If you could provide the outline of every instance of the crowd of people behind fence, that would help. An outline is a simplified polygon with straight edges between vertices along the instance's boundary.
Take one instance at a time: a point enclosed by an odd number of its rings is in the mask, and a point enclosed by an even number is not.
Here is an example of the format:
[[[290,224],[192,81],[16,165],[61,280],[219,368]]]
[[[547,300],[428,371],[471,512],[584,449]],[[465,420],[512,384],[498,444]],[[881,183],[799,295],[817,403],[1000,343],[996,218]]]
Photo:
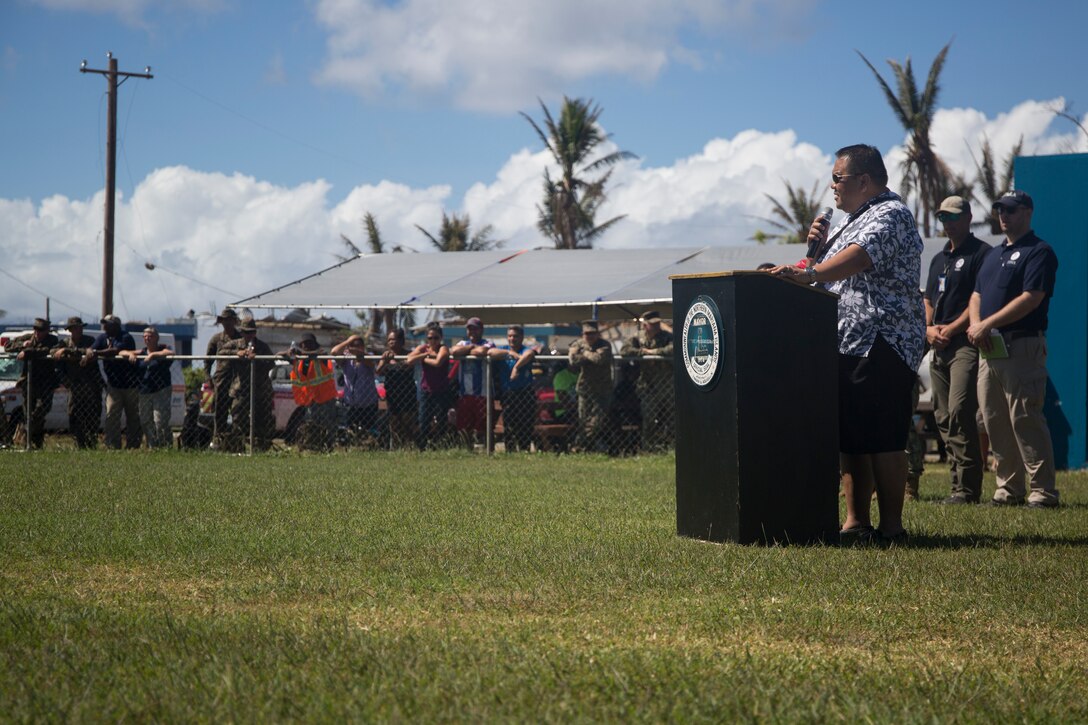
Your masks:
[[[821,217],[810,228],[810,258],[767,271],[803,283],[824,285],[839,296],[839,432],[847,521],[842,532],[885,543],[903,539],[902,500],[917,498],[924,446],[907,440],[917,401],[917,369],[925,346],[933,351],[931,371],[936,422],[950,460],[950,505],[980,503],[988,437],[998,484],[991,505],[1053,508],[1060,505],[1050,433],[1042,409],[1045,395],[1048,315],[1058,264],[1054,250],[1032,231],[1033,199],[1022,190],[1009,191],[992,205],[1006,239],[994,249],[971,235],[971,205],[959,195],[945,198],[936,214],[950,240],[931,263],[922,295],[918,295],[921,242],[911,213],[887,187],[887,174],[877,149],[859,144],[839,150],[830,185],[847,217],[832,231]],[[206,349],[204,394],[190,402],[177,442],[181,447],[237,452],[270,450],[276,433],[272,373],[279,359],[289,366],[294,411],[283,432],[284,443],[322,452],[343,444],[426,449],[446,445],[485,446],[500,437],[506,451],[567,450],[618,454],[667,449],[673,445],[673,338],[656,311],[643,313],[641,334],[623,343],[618,359],[595,321],[586,321],[564,360],[527,345],[521,325],[509,325],[505,345],[486,339],[480,318],[468,319],[464,337],[448,345],[442,326],[431,324],[421,344],[409,347],[404,330],[390,330],[382,355],[368,355],[366,341],[356,334],[323,351],[313,333],[277,355],[259,338],[256,321],[226,308],[216,319],[221,328]],[[106,315],[97,338],[85,334],[81,318],[68,318],[68,337],[61,342],[46,319],[35,320],[32,332],[9,343],[6,353],[22,361],[23,406],[5,412],[0,444],[10,444],[19,417],[25,422],[26,447],[42,448],[54,390],[63,383],[68,389],[68,430],[79,448],[96,447],[104,398],[103,444],[108,448],[166,447],[176,442],[170,425],[172,349],[161,344],[155,327],[144,328],[142,349],[114,315]],[[870,524],[870,496],[875,489],[881,512],[880,528]]]
[[[483,322],[474,316],[466,322],[464,338],[449,341],[439,323],[428,324],[423,341],[413,345],[402,328],[389,331],[382,352],[369,350],[366,338],[354,334],[324,350],[313,333],[306,333],[287,350],[275,351],[259,337],[257,321],[228,307],[215,318],[221,330],[211,337],[203,357],[204,380],[200,390],[186,392],[184,420],[176,434],[171,425],[174,353],[152,325],[143,330],[142,348],[114,314],[103,317],[98,336],[87,335],[82,318],[69,318],[63,340],[53,333],[49,320],[35,319],[32,332],[10,341],[4,354],[23,362],[18,386],[25,400],[5,414],[0,444],[42,448],[55,391],[62,385],[67,389],[67,429],[78,448],[96,448],[100,441],[107,449],[163,448],[210,449],[231,453],[268,451],[279,443],[307,450],[330,451],[337,447],[397,448],[480,447],[499,442],[506,451],[600,452],[615,455],[671,449],[673,430],[672,338],[655,310],[643,314],[641,334],[622,343],[621,357],[614,357],[612,344],[601,339],[597,321],[587,321],[566,356],[527,344],[521,325],[509,325],[504,343],[485,339]],[[280,365],[289,366],[290,395],[274,390],[273,372]],[[289,419],[277,428],[276,397],[294,402]]]

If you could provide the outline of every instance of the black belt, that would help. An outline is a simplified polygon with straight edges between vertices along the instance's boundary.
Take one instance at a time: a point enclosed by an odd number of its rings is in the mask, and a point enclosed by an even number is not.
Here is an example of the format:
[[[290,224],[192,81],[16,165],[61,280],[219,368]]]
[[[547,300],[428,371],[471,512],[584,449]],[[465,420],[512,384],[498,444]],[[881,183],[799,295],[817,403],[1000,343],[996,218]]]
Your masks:
[[[1003,332],[1002,335],[1006,341],[1014,341],[1020,339],[1045,337],[1045,332],[1036,330],[1032,331],[1026,330],[1014,330],[1007,332]]]

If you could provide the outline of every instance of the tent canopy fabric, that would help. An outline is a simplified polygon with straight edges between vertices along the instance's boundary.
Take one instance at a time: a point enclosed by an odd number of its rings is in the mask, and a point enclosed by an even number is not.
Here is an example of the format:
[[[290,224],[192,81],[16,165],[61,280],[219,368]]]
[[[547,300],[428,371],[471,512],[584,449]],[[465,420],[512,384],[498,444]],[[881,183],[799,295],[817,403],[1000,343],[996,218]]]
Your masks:
[[[673,314],[670,275],[707,273],[755,269],[760,263],[793,264],[805,253],[802,245],[748,245],[692,248],[559,250],[553,249],[500,250],[476,252],[362,255],[285,285],[233,303],[233,307],[261,308],[352,309],[391,308],[452,310],[464,317],[479,316],[489,324],[537,324],[569,322],[585,319],[631,319],[652,308],[668,319]],[[926,240],[921,270],[928,270],[930,261],[948,240],[941,238]]]

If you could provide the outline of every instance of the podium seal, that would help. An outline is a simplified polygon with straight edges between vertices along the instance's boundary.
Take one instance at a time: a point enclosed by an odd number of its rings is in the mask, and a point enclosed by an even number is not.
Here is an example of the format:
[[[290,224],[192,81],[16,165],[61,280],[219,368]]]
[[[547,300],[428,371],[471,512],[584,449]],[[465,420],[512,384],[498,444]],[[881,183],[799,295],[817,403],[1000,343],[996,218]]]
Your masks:
[[[694,299],[685,316],[682,329],[682,355],[685,368],[690,379],[700,388],[708,389],[717,381],[722,355],[721,325],[719,311],[713,299],[705,295],[699,295]]]

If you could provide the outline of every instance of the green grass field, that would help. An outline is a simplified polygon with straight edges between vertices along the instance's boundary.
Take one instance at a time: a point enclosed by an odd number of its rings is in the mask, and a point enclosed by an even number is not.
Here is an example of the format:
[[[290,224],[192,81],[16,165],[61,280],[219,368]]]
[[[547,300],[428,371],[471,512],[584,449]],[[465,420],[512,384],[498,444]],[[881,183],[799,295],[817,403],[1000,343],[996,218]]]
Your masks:
[[[1061,474],[1063,507],[1056,511],[937,506],[945,491],[947,470],[931,465],[922,484],[927,501],[906,505],[913,545],[891,550],[713,545],[676,537],[672,457],[613,460],[590,457],[373,454],[235,457],[182,453],[121,454],[60,452],[0,454],[0,720],[280,721],[291,720],[469,721],[655,721],[1086,722],[1088,712],[1088,473]]]

